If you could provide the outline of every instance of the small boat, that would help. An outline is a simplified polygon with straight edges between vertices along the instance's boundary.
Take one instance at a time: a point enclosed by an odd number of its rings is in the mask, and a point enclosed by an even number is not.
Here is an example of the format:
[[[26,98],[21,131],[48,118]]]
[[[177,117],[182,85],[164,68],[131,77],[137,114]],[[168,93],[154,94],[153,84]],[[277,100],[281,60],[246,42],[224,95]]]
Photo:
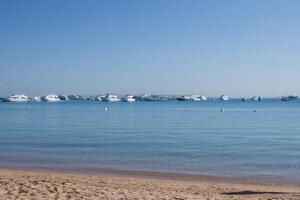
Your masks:
[[[168,99],[167,97],[158,95],[144,95],[138,98],[140,101],[167,101]]]
[[[119,102],[120,100],[117,96],[117,95],[108,94],[101,100],[109,102]]]
[[[262,97],[260,96],[254,96],[250,99],[253,101],[262,101]]]
[[[126,102],[134,102],[137,100],[133,97],[135,96],[129,95],[126,96],[121,99]]]
[[[145,95],[142,95],[135,98],[139,101],[148,101],[149,98],[150,100],[151,96],[152,95],[147,94],[143,94]]]
[[[14,95],[10,95],[12,96],[7,97],[7,101],[12,102],[28,102],[30,100],[29,97],[23,94],[18,94],[20,95],[15,94]]]
[[[73,101],[80,100],[86,100],[86,98],[80,95],[74,94],[66,96],[67,100],[75,100]]]
[[[258,96],[254,96],[250,99],[253,101],[258,101]]]
[[[33,101],[37,102],[41,102],[42,100],[43,99],[39,96],[35,96],[34,98],[33,96]]]
[[[200,96],[201,100],[204,101],[208,100],[209,99],[205,96]]]
[[[57,102],[61,101],[59,97],[57,96],[59,95],[54,94],[50,94],[42,98],[44,101],[51,102]]]
[[[281,98],[281,101],[289,101],[296,100],[299,98],[296,96],[289,95],[291,96],[285,96]]]
[[[225,95],[221,95],[220,98],[220,100],[224,101],[228,101],[229,99],[229,97]]]

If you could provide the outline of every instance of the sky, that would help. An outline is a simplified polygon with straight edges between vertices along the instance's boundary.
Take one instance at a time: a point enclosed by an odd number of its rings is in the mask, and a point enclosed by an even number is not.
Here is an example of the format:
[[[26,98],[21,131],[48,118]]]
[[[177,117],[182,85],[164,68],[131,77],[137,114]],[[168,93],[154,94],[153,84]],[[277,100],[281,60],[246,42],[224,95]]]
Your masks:
[[[300,1],[294,0],[251,1],[217,0],[210,1],[188,0],[58,0],[45,1],[35,0],[0,0],[0,96],[6,96],[15,93],[24,93],[30,95],[45,95],[49,93],[70,94],[101,94],[108,93],[131,94],[187,94],[194,93],[210,96],[217,96],[224,94],[237,97],[259,95],[267,96],[300,95]]]

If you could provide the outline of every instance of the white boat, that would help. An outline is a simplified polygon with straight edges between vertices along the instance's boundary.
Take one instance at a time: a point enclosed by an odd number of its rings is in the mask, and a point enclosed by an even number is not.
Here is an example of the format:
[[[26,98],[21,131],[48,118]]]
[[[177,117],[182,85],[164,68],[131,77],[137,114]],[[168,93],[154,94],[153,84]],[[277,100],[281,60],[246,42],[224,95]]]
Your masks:
[[[41,102],[42,100],[43,99],[39,96],[35,96],[37,97],[33,97],[33,101],[37,102]]]
[[[50,94],[48,95],[43,98],[45,101],[52,102],[57,102],[61,101],[58,96],[59,95],[52,94]]]
[[[190,98],[192,101],[201,101],[201,99],[200,95],[196,95],[198,94],[194,95],[191,95]]]
[[[260,96],[254,96],[250,99],[253,101],[262,101],[262,97]]]
[[[29,101],[29,97],[23,94],[18,94],[20,95],[13,94],[15,95],[12,95],[8,97],[7,98],[8,101],[11,102],[27,102]]]
[[[254,96],[250,99],[253,101],[258,101],[258,96]]]
[[[201,100],[205,101],[209,99],[205,96],[200,96]]]
[[[191,100],[191,97],[189,96],[182,96],[177,98],[175,98],[179,101],[187,101]]]
[[[120,100],[117,96],[117,95],[106,94],[108,95],[104,96],[106,97],[102,99],[103,101],[114,102],[119,102]]]
[[[221,95],[220,98],[220,100],[227,101],[229,100],[229,97],[225,95]]]
[[[134,102],[137,100],[133,97],[135,96],[129,95],[125,96],[123,99],[123,101],[128,102]]]

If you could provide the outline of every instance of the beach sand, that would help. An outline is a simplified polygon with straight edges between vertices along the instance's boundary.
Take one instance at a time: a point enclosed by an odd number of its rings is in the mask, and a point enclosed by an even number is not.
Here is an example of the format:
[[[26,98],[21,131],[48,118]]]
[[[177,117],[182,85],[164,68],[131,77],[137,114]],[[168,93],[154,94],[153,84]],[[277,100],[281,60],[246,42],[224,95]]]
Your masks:
[[[155,200],[164,199],[168,199],[181,200],[185,199],[210,200],[237,200],[242,199],[269,200],[273,199],[300,200],[300,185],[291,185],[264,183],[251,183],[236,181],[230,181],[219,179],[214,180],[207,178],[192,180],[179,180],[165,178],[161,179],[156,177],[152,178],[147,177],[127,176],[91,175],[86,175],[56,172],[38,172],[15,170],[0,170],[0,200],[19,199],[40,199],[44,200],[49,199],[114,199],[122,200],[131,199],[151,199]]]

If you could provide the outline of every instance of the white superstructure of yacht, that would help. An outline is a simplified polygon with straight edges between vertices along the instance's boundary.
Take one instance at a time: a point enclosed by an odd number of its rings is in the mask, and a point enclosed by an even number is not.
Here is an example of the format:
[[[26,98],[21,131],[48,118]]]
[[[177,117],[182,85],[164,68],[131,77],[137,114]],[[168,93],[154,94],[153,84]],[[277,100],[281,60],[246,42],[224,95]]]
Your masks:
[[[117,95],[107,94],[103,100],[102,98],[102,100],[110,102],[119,102],[120,100]]]
[[[227,101],[229,100],[229,97],[225,95],[221,95],[220,98],[220,100]]]
[[[48,95],[43,98],[45,101],[52,102],[57,102],[61,101],[58,96],[59,95],[54,94],[50,94]]]
[[[182,95],[182,99],[186,101],[187,100],[191,100],[191,96],[184,95],[183,97]]]
[[[8,97],[7,98],[8,101],[11,102],[25,102],[29,101],[29,97],[23,94],[18,94],[20,95],[15,94],[13,95],[12,95]]]
[[[135,96],[129,95],[125,96],[123,99],[123,101],[128,102],[134,102],[137,100],[133,97]]]
[[[200,95],[194,94],[195,95],[190,95],[190,99],[193,101],[201,101],[201,99]]]

